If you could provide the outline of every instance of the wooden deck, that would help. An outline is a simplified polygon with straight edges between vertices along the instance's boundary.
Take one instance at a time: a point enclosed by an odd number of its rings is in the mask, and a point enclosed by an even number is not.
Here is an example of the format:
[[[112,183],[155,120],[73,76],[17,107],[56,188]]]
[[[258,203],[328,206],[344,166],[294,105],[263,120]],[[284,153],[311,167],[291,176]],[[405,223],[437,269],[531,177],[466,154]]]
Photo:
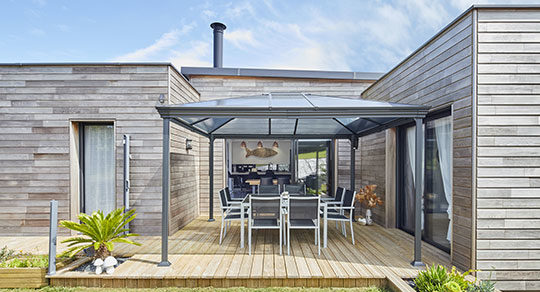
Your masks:
[[[388,286],[389,280],[414,277],[418,271],[409,264],[413,255],[413,237],[399,230],[383,228],[379,226],[367,226],[355,225],[355,234],[356,244],[352,246],[349,233],[347,238],[343,237],[333,224],[329,224],[328,248],[322,249],[320,257],[317,253],[317,248],[314,244],[312,231],[291,231],[291,254],[286,256],[286,247],[283,255],[279,255],[278,235],[277,231],[257,231],[253,238],[254,248],[250,257],[247,248],[239,248],[239,224],[234,224],[224,240],[223,244],[219,246],[219,233],[220,221],[208,222],[205,217],[199,217],[169,238],[169,260],[173,264],[169,267],[157,267],[160,257],[160,237],[141,237],[138,241],[144,244],[140,247],[121,245],[116,246],[115,255],[132,256],[127,262],[119,266],[113,275],[97,275],[63,270],[50,278],[51,285],[74,286],[152,287],[159,286],[209,286],[220,287],[243,286],[251,287],[272,286],[327,286],[340,287],[373,285],[378,286]],[[439,263],[449,266],[449,256],[424,242],[423,249],[423,259],[426,264]],[[18,245],[20,249],[31,250],[40,240],[27,241]],[[16,241],[12,239],[0,238],[0,246],[13,245]]]

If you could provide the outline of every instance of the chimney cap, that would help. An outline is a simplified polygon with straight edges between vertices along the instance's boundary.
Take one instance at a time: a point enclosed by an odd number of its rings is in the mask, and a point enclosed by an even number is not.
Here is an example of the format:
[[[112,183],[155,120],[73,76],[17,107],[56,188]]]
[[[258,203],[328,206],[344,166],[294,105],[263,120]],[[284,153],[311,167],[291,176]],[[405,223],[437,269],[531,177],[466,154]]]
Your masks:
[[[226,25],[220,22],[215,22],[211,24],[210,23],[210,27],[215,30],[220,30],[222,31],[226,29]]]

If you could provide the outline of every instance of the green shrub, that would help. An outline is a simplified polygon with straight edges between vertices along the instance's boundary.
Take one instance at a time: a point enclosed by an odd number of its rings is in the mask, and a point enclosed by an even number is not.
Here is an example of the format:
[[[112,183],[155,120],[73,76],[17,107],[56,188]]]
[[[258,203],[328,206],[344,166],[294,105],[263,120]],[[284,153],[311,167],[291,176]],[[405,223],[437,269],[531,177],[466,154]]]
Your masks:
[[[127,232],[130,230],[123,227],[136,217],[135,208],[125,213],[123,208],[119,208],[106,215],[101,211],[94,212],[90,215],[82,213],[77,216],[81,223],[69,221],[61,221],[60,226],[82,233],[83,236],[73,237],[62,241],[62,243],[68,243],[68,249],[62,254],[72,256],[80,251],[87,248],[93,247],[96,252],[96,257],[103,259],[110,255],[114,248],[114,243],[124,243],[141,245],[127,238],[139,235]]]
[[[417,277],[414,281],[416,286],[417,291],[422,292],[432,292],[436,291],[440,292],[445,291],[444,285],[449,282],[449,276],[447,271],[445,267],[440,265],[434,265],[429,267],[424,271],[420,272]]]
[[[7,246],[4,246],[0,251],[0,263],[2,263],[8,260],[14,256],[15,252],[15,250],[10,249],[9,250]]]
[[[46,255],[30,255],[32,256],[22,257],[16,257],[8,261],[7,261],[0,263],[0,267],[7,268],[22,268],[31,267],[44,268],[48,267],[48,256]]]
[[[495,284],[492,282],[488,280],[484,281],[481,281],[478,283],[474,285],[470,286],[467,292],[494,292],[495,290]]]

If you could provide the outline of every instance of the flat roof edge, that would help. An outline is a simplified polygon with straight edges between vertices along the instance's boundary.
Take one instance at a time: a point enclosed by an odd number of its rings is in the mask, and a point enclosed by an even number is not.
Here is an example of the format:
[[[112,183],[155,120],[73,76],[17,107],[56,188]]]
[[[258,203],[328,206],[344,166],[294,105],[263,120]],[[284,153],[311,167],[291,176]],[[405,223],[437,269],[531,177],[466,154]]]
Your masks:
[[[224,68],[202,67],[181,67],[181,73],[188,77],[195,75],[220,76],[254,77],[288,78],[325,79],[337,79],[360,80],[378,80],[384,73],[360,72],[336,71],[310,70],[299,70],[277,69],[240,68]]]
[[[31,62],[27,63],[21,62],[16,62],[12,63],[0,63],[0,66],[22,67],[29,66],[168,66],[178,73],[185,82],[196,92],[200,95],[200,93],[184,75],[170,62]]]
[[[169,62],[13,62],[9,63],[8,61],[4,63],[0,63],[0,66],[170,66],[175,67]]]

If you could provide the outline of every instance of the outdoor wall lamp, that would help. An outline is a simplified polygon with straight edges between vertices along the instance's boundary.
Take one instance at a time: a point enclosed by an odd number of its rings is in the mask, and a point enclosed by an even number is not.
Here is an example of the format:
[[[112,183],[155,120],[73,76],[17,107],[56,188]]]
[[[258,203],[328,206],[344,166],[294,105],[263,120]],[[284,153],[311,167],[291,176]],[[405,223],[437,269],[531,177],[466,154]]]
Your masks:
[[[162,104],[166,101],[165,100],[164,94],[160,94],[159,97],[158,101]]]
[[[193,148],[191,142],[192,144],[192,139],[186,139],[186,144],[185,148],[187,152],[188,151],[192,149]]]

